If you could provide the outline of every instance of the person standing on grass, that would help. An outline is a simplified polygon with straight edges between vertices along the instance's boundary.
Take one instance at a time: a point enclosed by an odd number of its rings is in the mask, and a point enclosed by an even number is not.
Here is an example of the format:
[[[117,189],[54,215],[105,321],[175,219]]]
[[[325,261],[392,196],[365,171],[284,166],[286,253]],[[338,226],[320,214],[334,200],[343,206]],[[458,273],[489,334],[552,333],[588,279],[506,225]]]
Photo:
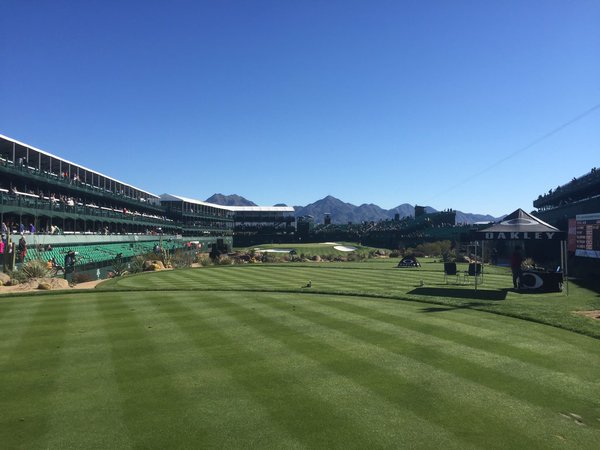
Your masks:
[[[520,281],[522,271],[521,270],[521,266],[523,261],[523,257],[521,253],[521,249],[520,246],[516,246],[514,251],[511,257],[511,268],[513,280],[513,285],[515,289],[519,288],[521,284],[521,279]]]

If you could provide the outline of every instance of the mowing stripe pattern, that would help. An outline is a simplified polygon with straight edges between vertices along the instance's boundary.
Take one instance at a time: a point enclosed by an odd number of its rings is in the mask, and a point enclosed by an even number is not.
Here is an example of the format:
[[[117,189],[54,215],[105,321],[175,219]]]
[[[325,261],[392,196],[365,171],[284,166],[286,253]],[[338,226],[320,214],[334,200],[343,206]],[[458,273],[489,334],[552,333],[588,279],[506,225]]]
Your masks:
[[[348,283],[359,289],[407,293],[417,278],[434,279],[434,274],[411,272],[411,281],[391,285],[398,272],[300,267],[293,271],[283,267],[238,269],[228,267],[205,270],[182,270],[122,279],[102,291],[61,296],[25,296],[0,299],[0,440],[5,448],[531,448],[597,448],[600,441],[600,353],[597,339],[556,328],[463,307],[450,307],[392,299],[312,293],[301,286],[309,278],[314,284],[329,283],[336,290]],[[259,292],[266,286],[298,292]]]

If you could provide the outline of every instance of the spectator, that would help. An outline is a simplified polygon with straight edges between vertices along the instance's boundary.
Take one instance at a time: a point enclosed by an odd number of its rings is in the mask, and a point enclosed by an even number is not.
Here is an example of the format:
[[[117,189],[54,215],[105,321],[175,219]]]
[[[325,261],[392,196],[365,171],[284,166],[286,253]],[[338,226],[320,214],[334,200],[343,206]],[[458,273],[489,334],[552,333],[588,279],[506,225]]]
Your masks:
[[[511,268],[513,280],[513,285],[515,289],[520,288],[521,284],[521,272],[522,274],[521,266],[523,261],[523,257],[520,250],[521,250],[520,246],[516,246],[514,251],[511,257]]]
[[[18,244],[18,255],[20,262],[24,262],[27,252],[27,244],[25,239],[22,235],[21,237]]]

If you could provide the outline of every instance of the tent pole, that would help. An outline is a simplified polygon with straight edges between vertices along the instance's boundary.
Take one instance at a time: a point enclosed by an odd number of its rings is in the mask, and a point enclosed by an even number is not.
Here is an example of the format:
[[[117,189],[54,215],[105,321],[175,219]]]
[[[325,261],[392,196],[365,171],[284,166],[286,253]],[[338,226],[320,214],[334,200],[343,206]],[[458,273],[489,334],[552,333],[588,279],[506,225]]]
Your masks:
[[[478,262],[478,250],[477,252],[479,241],[475,241],[475,249],[474,247],[475,253],[475,268],[474,275],[475,273],[474,281],[475,291],[477,291],[477,275],[476,270]]]
[[[569,291],[568,270],[568,260],[567,243],[564,239],[562,242],[561,240],[561,255],[563,267],[564,280],[566,285],[566,290],[567,296],[569,295]]]
[[[483,283],[483,275],[484,271],[483,267],[484,263],[484,246],[485,242],[483,239],[481,242],[481,269],[482,285]]]

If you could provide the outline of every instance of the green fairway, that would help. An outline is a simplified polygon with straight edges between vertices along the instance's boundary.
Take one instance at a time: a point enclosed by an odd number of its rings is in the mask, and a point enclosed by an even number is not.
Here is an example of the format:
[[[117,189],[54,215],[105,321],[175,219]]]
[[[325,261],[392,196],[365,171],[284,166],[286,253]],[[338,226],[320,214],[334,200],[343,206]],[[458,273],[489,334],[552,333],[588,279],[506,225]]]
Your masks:
[[[446,284],[439,263],[425,263],[421,269],[395,269],[396,259],[363,263],[221,266],[137,275],[108,281],[94,291],[0,297],[0,442],[3,448],[241,448],[598,448],[600,444],[600,337],[599,322],[572,314],[573,310],[598,308],[598,292],[572,284],[569,294],[525,295],[503,290],[512,281],[504,269],[489,269],[482,286]],[[302,287],[311,279],[313,288]]]

